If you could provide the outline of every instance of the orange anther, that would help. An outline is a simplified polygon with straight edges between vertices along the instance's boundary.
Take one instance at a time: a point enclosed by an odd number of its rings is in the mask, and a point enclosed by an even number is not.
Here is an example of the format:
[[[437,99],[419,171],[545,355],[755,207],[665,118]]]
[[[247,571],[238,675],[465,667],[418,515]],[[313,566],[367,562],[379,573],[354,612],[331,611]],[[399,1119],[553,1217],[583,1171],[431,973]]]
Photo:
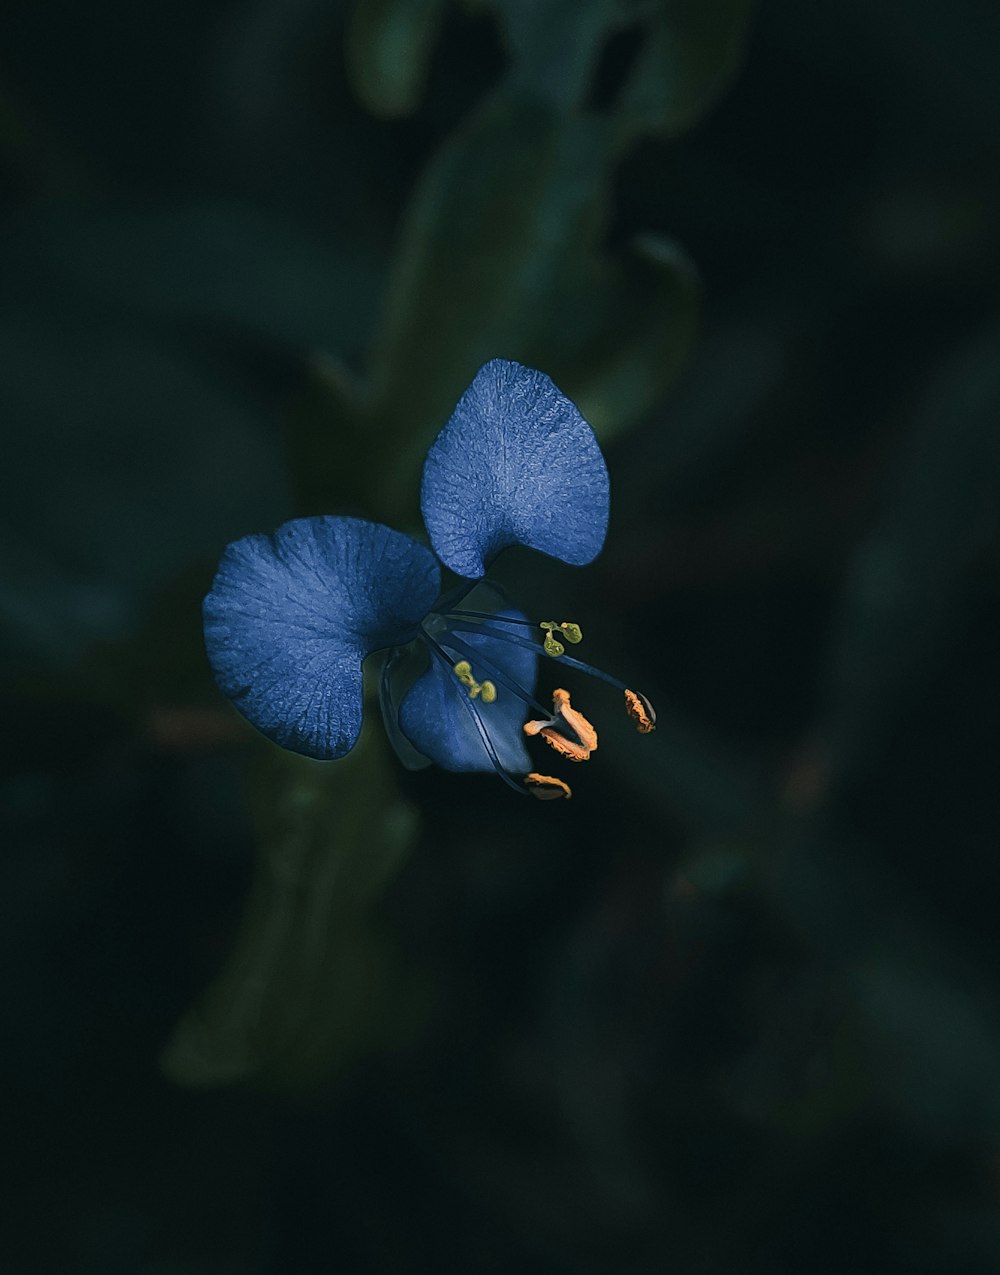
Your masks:
[[[628,715],[634,723],[638,732],[644,734],[652,732],[655,728],[656,714],[648,698],[639,693],[626,689],[624,693]]]
[[[561,779],[532,772],[525,777],[525,783],[528,790],[540,800],[569,799],[572,795],[570,787]]]
[[[597,733],[591,723],[580,713],[571,706],[569,693],[563,689],[558,689],[553,692],[554,711],[551,719],[530,721],[524,724],[523,731],[530,736],[540,735],[555,750],[572,761],[587,761],[598,745]]]

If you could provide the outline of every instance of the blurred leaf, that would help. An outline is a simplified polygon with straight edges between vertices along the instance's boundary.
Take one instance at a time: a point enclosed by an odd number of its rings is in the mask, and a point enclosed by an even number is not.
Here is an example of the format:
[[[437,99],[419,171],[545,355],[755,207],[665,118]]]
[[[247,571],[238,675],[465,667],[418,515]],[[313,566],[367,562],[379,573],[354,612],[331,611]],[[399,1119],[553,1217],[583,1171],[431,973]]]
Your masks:
[[[50,297],[39,284],[36,310],[24,310],[0,324],[0,361],[6,369],[0,392],[0,412],[7,426],[6,465],[0,477],[0,553],[6,564],[2,609],[14,647],[39,657],[44,651],[61,660],[71,658],[90,640],[118,637],[135,625],[142,603],[189,560],[214,553],[228,538],[280,522],[287,509],[277,439],[269,435],[258,405],[206,373],[190,357],[134,327],[128,329],[93,307],[77,305],[64,293],[60,310],[47,310]]]
[[[490,5],[497,14],[512,58],[511,82],[519,92],[567,109],[580,106],[590,83],[599,43],[606,31],[620,25],[626,16],[619,0],[547,0],[546,4],[532,0],[490,0]]]
[[[544,104],[519,100],[500,93],[442,146],[415,193],[403,232],[381,332],[371,362],[373,428],[382,437],[400,438],[395,477],[387,471],[387,504],[405,508],[415,500],[414,476],[427,445],[480,365],[493,356],[524,358],[529,349],[538,349],[556,280],[583,248],[592,242],[602,221],[609,137],[602,120],[563,117]]]
[[[536,0],[488,0],[500,18],[512,57],[511,82],[518,90],[568,109],[579,108],[594,87],[600,55],[607,50],[606,38],[624,30],[632,29],[639,39],[638,57],[614,106],[622,139],[630,141],[644,132],[679,133],[695,124],[724,91],[738,64],[755,0],[562,0],[539,4]]]
[[[446,0],[356,0],[347,37],[347,67],[355,93],[367,109],[378,117],[391,119],[410,115],[418,106],[422,95],[434,42]]]
[[[711,107],[727,86],[738,65],[755,0],[660,0],[651,33],[619,101],[622,135],[630,139],[645,132],[677,134],[691,127]]]
[[[831,658],[828,699],[835,764],[861,764],[904,696],[919,697],[918,683],[961,616],[974,583],[973,565],[998,531],[1000,509],[1000,331],[991,330],[949,363],[930,385],[888,485],[882,519],[857,550],[845,585]]]
[[[777,302],[763,315],[758,307],[725,316],[716,315],[712,327],[698,342],[682,382],[671,395],[669,405],[617,453],[617,473],[633,498],[621,514],[623,527],[634,526],[648,516],[649,503],[684,500],[694,487],[742,452],[763,417],[769,419],[768,405],[777,395],[788,373],[789,349],[802,322],[800,313],[776,314]]]
[[[579,111],[603,35],[632,21],[647,22],[652,11],[603,0],[545,5],[508,0],[498,4],[514,59],[507,81],[441,146],[414,192],[402,231],[380,327],[369,361],[368,390],[355,398],[363,419],[335,393],[330,405],[340,439],[355,437],[355,452],[371,451],[373,439],[392,450],[393,465],[381,467],[373,511],[383,518],[416,518],[416,476],[426,447],[479,366],[491,357],[517,358],[547,369],[579,400],[604,438],[624,429],[650,408],[671,381],[692,340],[696,307],[695,273],[680,251],[664,239],[638,238],[636,260],[616,270],[600,259],[609,185],[623,133],[613,113]],[[659,13],[657,33],[668,24],[675,41],[650,71],[635,70],[631,88],[662,79],[664,57],[676,80],[674,95],[656,99],[656,109],[677,118],[708,100],[707,71],[713,52],[728,50],[745,4],[711,16],[729,20],[726,39],[702,30],[695,10],[684,5]],[[357,73],[362,49],[388,58],[398,36],[394,25],[430,21],[427,6],[384,1],[355,9],[354,52]],[[341,484],[319,430],[298,429],[300,471],[310,476],[310,508],[342,498]],[[640,93],[636,99],[649,115],[649,102]]]
[[[269,401],[287,392],[280,353],[332,347],[357,353],[365,341],[378,293],[362,257],[346,255],[294,225],[237,204],[198,204],[155,210],[102,202],[32,212],[18,223],[0,251],[7,292],[20,306],[0,327],[0,358],[8,372],[0,389],[0,405],[8,430],[8,465],[1,483],[0,553],[7,565],[0,604],[5,646],[22,660],[68,663],[94,640],[122,637],[135,627],[142,605],[175,571],[238,535],[275,525],[290,513],[276,415]],[[325,415],[323,454],[343,465],[344,447],[331,447],[331,439],[354,437],[349,418]],[[225,359],[216,366],[205,328],[217,330]],[[260,354],[275,349],[274,370]],[[177,493],[184,492],[183,517],[178,517]]]
[[[380,727],[368,723],[354,751],[333,766],[269,748],[258,757],[252,772],[252,798],[258,841],[257,869],[242,925],[225,966],[195,1006],[180,1021],[163,1055],[163,1069],[177,1083],[198,1087],[256,1081],[283,1088],[320,1084],[364,1055],[407,1034],[418,1020],[424,1002],[411,973],[404,972],[373,914],[386,887],[398,873],[418,833],[415,812],[396,792],[393,768]]]
[[[95,572],[88,574],[72,570],[71,561],[41,549],[11,528],[0,535],[0,656],[22,672],[26,665],[51,669],[68,666],[94,641],[122,631],[134,617],[122,592],[110,581]]]
[[[874,1071],[881,1084],[885,1103],[899,1111],[906,1125],[928,1138],[961,1145],[974,1141],[995,1139],[1000,1131],[1000,1033],[996,1024],[994,987],[983,983],[976,971],[962,966],[942,952],[928,953],[926,935],[915,932],[894,950],[879,953],[853,971],[855,993],[868,1018],[868,1034],[877,1063]]]
[[[569,393],[604,443],[639,420],[662,397],[689,353],[695,335],[700,285],[694,266],[678,246],[663,238],[647,235],[635,240],[632,255],[617,269],[600,264],[593,279],[581,271],[578,291],[568,289],[560,296],[559,318],[539,355],[557,383]],[[556,339],[568,348],[564,356],[552,348]],[[596,321],[596,330],[583,332],[580,325]]]
[[[131,314],[217,325],[238,333],[255,333],[296,350],[331,349],[348,356],[359,354],[374,319],[380,285],[376,266],[363,254],[323,240],[303,226],[240,203],[219,201],[150,207],[97,202],[38,212],[18,224],[0,256],[9,290],[32,297],[40,276],[59,289],[73,289],[100,306],[116,305]]]

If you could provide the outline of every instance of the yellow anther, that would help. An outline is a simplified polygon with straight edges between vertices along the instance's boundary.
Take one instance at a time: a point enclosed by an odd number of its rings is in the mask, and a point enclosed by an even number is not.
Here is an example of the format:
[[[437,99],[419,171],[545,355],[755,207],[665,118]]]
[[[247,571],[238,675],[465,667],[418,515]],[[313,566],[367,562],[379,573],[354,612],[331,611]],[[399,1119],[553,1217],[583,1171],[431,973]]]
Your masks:
[[[555,750],[570,760],[577,762],[589,760],[592,753],[597,750],[598,738],[595,729],[585,717],[571,706],[569,693],[564,688],[553,691],[553,715],[549,719],[527,721],[523,726],[523,732],[530,737],[539,735]]]
[[[546,654],[554,658],[557,658],[565,653],[565,648],[563,644],[555,638],[553,632],[547,632],[544,640],[543,647]]]
[[[553,658],[557,658],[565,653],[565,646],[556,635],[560,634],[565,641],[575,645],[582,640],[582,628],[574,622],[565,622],[543,621],[538,625],[545,633],[543,646],[546,653]]]
[[[496,702],[497,692],[495,684],[490,681],[477,682],[472,674],[470,663],[466,660],[462,660],[453,665],[453,671],[462,685],[467,688],[469,699],[475,699],[479,696],[485,704]]]

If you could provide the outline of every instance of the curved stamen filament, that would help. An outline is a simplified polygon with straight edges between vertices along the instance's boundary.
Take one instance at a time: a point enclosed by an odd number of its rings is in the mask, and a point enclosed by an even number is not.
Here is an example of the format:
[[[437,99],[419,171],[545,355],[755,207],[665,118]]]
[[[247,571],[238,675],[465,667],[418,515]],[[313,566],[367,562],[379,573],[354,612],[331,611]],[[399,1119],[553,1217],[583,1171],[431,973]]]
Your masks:
[[[448,618],[453,618],[489,621],[495,621],[498,617],[495,612],[491,613],[459,609],[448,611]],[[536,629],[540,626],[532,620],[506,617],[500,617],[503,623]]]
[[[583,636],[581,626],[575,622],[567,621],[558,622],[550,621],[535,622],[531,620],[505,617],[491,613],[459,609],[448,612],[449,618],[465,620],[495,621],[499,619],[502,623],[543,630],[547,635],[546,642],[555,641],[555,632],[561,633],[566,641],[574,645],[582,641]]]
[[[449,627],[455,632],[472,632],[485,633],[537,653],[541,651],[541,644],[503,631],[493,625],[486,623],[471,625],[460,622]],[[607,683],[624,692],[628,687],[624,682],[574,657],[564,655],[559,657],[559,665],[577,669]]]
[[[647,734],[655,730],[656,714],[651,703],[646,696],[629,688],[626,683],[597,668],[564,653],[557,656],[555,652],[549,650],[549,641],[553,631],[546,629],[545,643],[541,646],[563,666],[575,669],[604,682],[624,693],[627,712],[640,734]],[[515,634],[507,632],[488,620],[481,623],[471,624],[460,620],[451,624],[451,632],[475,632],[482,633],[525,649],[538,653],[540,644]],[[459,640],[450,637],[450,641],[458,648]],[[530,701],[533,707],[540,708],[535,701]],[[509,623],[525,623],[517,620]],[[563,628],[572,627],[567,623]]]

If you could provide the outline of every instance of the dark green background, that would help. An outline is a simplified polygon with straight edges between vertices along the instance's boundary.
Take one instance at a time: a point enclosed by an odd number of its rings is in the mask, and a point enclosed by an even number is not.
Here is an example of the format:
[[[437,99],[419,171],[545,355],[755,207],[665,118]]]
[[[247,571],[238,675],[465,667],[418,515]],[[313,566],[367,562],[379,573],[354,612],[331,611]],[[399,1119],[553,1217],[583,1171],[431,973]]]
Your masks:
[[[0,283],[2,832],[4,1271],[138,1275],[388,1272],[974,1275],[1000,1264],[1000,1113],[997,518],[1000,468],[1000,11],[978,2],[762,0],[741,41],[741,3],[337,3],[332,0],[77,5],[18,2],[8,8],[0,57]],[[530,609],[580,620],[587,657],[642,687],[659,709],[659,730],[639,739],[603,690],[573,681],[574,696],[603,732],[569,804],[522,802],[493,778],[400,772],[371,733],[352,761],[301,766],[247,736],[208,680],[197,607],[224,544],[301,512],[361,512],[415,531],[420,455],[484,356],[532,361],[593,411],[612,473],[612,522],[604,554],[583,572],[511,553],[501,574]],[[656,39],[663,78],[629,89]],[[403,23],[397,51],[378,44],[387,14]]]

